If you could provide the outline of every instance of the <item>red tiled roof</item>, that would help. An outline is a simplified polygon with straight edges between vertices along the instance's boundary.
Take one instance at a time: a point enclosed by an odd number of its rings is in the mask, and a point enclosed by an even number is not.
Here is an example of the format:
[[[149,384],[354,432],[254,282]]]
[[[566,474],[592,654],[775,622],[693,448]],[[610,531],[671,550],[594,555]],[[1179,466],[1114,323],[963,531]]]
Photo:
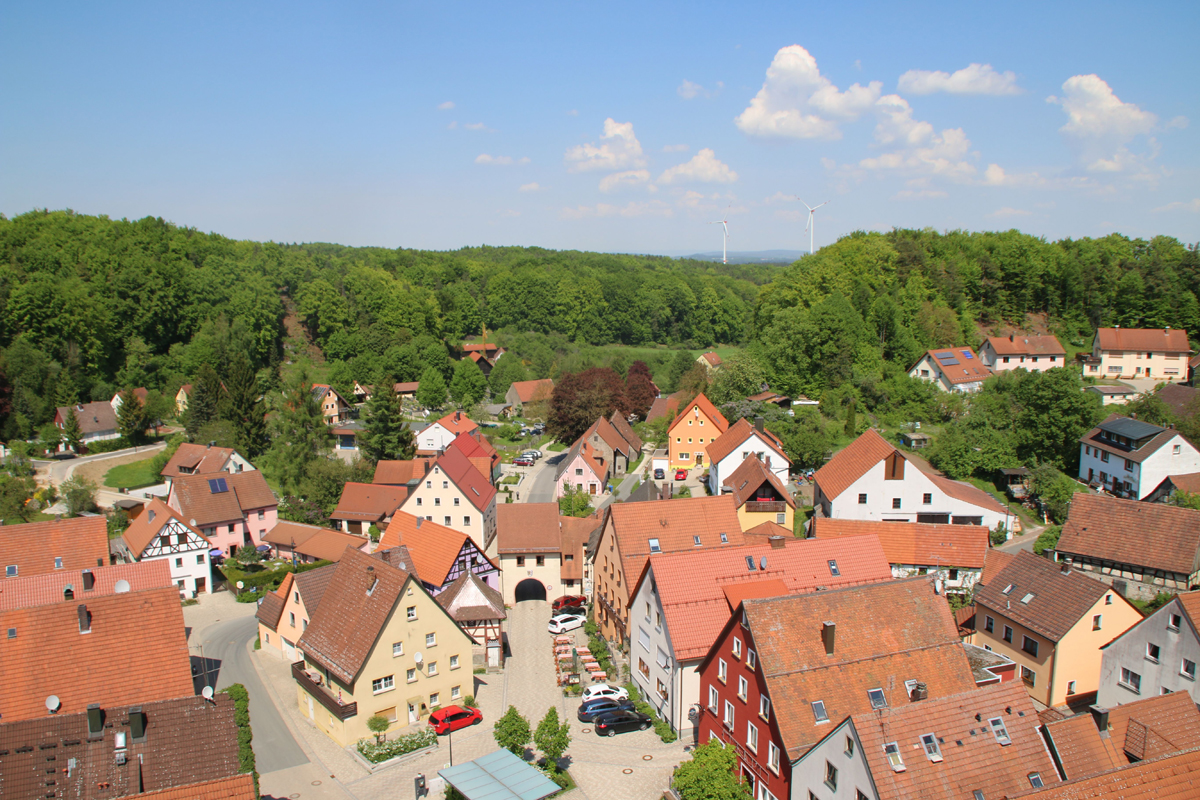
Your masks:
[[[974,486],[964,482],[952,480],[946,477],[926,472],[932,482],[947,495],[966,503],[1000,513],[1006,513],[1007,509],[1002,505],[990,494]]]
[[[402,486],[348,482],[344,486],[336,508],[330,517],[334,519],[369,522],[381,522],[395,512],[403,503],[409,494],[407,488]]]
[[[597,436],[611,449],[615,452],[630,455],[633,449],[618,430],[605,417],[601,417],[583,434],[584,438],[589,439],[593,436]]]
[[[84,590],[84,570],[58,570],[40,575],[0,581],[0,610],[9,610],[65,602],[65,589],[70,586],[74,597],[80,601],[116,593],[115,584],[122,579],[130,584],[130,591],[140,591],[146,589],[173,586],[168,561],[161,559],[153,559],[138,563],[96,567],[87,570],[95,578],[92,590]]]
[[[647,413],[646,421],[650,422],[663,417],[673,420],[678,412],[679,399],[672,396],[660,397],[655,399]]]
[[[870,470],[870,469],[897,449],[889,443],[874,429],[868,429],[848,446],[836,454],[814,474],[814,481],[826,498],[834,499]]]
[[[562,539],[558,504],[554,502],[540,503],[527,503],[497,504],[496,539],[498,552],[505,553],[561,553]]]
[[[434,423],[440,425],[445,429],[456,436],[461,433],[475,430],[478,426],[463,413],[459,410],[448,414]]]
[[[45,716],[44,698],[55,693],[61,700],[63,713],[80,713],[92,702],[108,706],[154,701],[194,694],[194,690],[178,587],[170,586],[85,599],[77,593],[76,599],[55,604],[0,612],[0,629],[15,630],[16,636],[4,641],[4,680],[0,682],[0,717],[6,722]],[[90,614],[90,633],[80,633],[80,605]]]
[[[967,525],[882,522],[841,519],[818,518],[813,521],[813,535],[817,538],[833,538],[871,535],[877,535],[890,564],[951,567],[982,570],[989,547],[989,530],[981,526]]]
[[[394,393],[399,394],[413,393],[414,394],[419,390],[419,382],[414,381],[412,382],[398,382],[394,384],[393,389]]]
[[[1025,798],[1032,800],[1152,800],[1193,800],[1200,795],[1200,748],[1198,748],[1120,768],[1097,776],[1069,781],[1042,789],[1009,796],[1010,800]]]
[[[173,520],[200,538],[209,541],[197,529],[183,520],[181,515],[169,506],[161,499],[155,498],[148,503],[120,536],[135,557],[140,557],[149,545],[168,523]]]
[[[733,498],[727,495],[714,497],[683,498],[650,502],[613,504],[608,507],[607,524],[611,524],[618,544],[625,580],[632,581],[641,574],[650,550],[649,539],[657,539],[662,553],[697,549],[694,536],[699,538],[701,548],[722,548],[744,544],[744,539]]]
[[[627,420],[623,417],[619,411],[614,411],[609,420],[610,423],[627,443],[634,453],[640,452],[644,444],[640,437],[635,433]]]
[[[277,507],[277,502],[261,472],[256,470],[222,476],[229,491],[214,493],[208,480],[217,480],[202,475],[173,477],[171,498],[176,500],[180,514],[188,523],[200,528],[215,524],[242,520],[246,512],[262,508]]]
[[[1111,587],[1075,571],[1064,573],[1054,563],[1023,550],[976,594],[976,604],[996,611],[1057,643],[1106,593],[1112,592]],[[1113,602],[1128,602],[1113,592],[1118,599]],[[1028,602],[1022,602],[1027,595],[1033,595]],[[1013,587],[1007,592],[1003,591],[1009,586]]]
[[[160,474],[167,477],[174,477],[181,474],[180,467],[192,470],[188,474],[209,474],[222,471],[229,460],[235,452],[234,448],[213,447],[185,442],[181,444],[163,469]]]
[[[1010,564],[1015,554],[993,549],[989,549],[985,555],[983,569],[979,584],[986,585],[991,583],[998,574]]]
[[[634,597],[652,569],[675,656],[680,661],[703,658],[718,637],[731,612],[746,598],[797,594],[823,588],[850,586],[891,580],[891,572],[876,537],[861,537],[834,542],[788,538],[781,547],[761,544],[657,554],[651,556],[630,596]],[[831,575],[829,560],[837,561],[839,576]],[[756,568],[751,572],[748,559],[753,559]]]
[[[722,484],[731,488],[737,507],[741,508],[746,502],[753,500],[758,489],[765,483],[770,484],[786,504],[793,509],[797,506],[795,500],[780,480],[761,461],[752,455],[743,460]]]
[[[482,474],[459,449],[449,449],[434,462],[433,468],[440,468],[443,474],[452,481],[472,505],[481,511],[486,510],[496,493],[488,478]]]
[[[1006,356],[1037,355],[1065,355],[1065,350],[1057,338],[1052,335],[1032,335],[1014,334],[1008,337],[988,337],[986,341],[998,355]]]
[[[463,571],[448,587],[434,598],[452,618],[461,623],[506,619],[506,613],[502,595],[471,571]]]
[[[792,530],[771,521],[766,521],[744,531],[744,535],[749,543],[751,542],[751,537],[766,537],[781,536],[790,538],[795,536]]]
[[[554,388],[554,381],[548,378],[539,380],[519,381],[511,384],[511,388],[515,389],[516,393],[521,404],[525,404],[539,400],[548,400]]]
[[[951,385],[982,381],[993,374],[969,347],[929,349],[922,358],[928,357]]]
[[[486,353],[501,350],[497,344],[490,342],[481,342],[479,343],[465,343],[461,346],[464,352],[482,351]]]
[[[682,409],[671,426],[672,429],[687,414],[698,408],[717,428],[720,433],[724,433],[729,427],[728,421],[704,394],[700,394],[690,402]]]
[[[368,540],[362,537],[322,527],[281,520],[262,538],[262,542],[280,547],[294,548],[297,553],[321,560],[336,562],[342,558],[347,547],[358,551],[368,544]]]
[[[432,463],[432,458],[418,458],[411,460],[380,460],[377,464],[372,483],[403,486],[424,476],[428,464]]]
[[[279,586],[274,592],[267,592],[259,603],[255,615],[257,620],[272,630],[277,630],[281,616],[293,583],[294,573],[287,573]]]
[[[449,572],[470,537],[466,534],[403,512],[397,512],[380,540],[379,549],[386,549],[401,545],[406,546],[411,558],[414,570],[423,582],[439,587],[445,584]],[[499,567],[489,559],[493,567]],[[476,545],[481,554],[484,550]]]
[[[258,795],[254,787],[253,777],[249,772],[205,782],[176,787],[139,794],[139,800],[257,800]]]
[[[1149,503],[1078,492],[1072,499],[1068,519],[1064,526],[1056,550],[1061,553],[1191,575],[1200,569],[1200,511],[1158,503]],[[1137,537],[1129,537],[1129,531],[1138,531]]]
[[[1191,350],[1186,331],[1181,329],[1157,329],[1099,328],[1096,334],[1101,351],[1161,351],[1189,354]]]
[[[720,356],[714,352],[707,352],[700,356],[712,366],[720,366],[723,362]]]
[[[584,549],[592,533],[600,527],[602,520],[593,514],[592,516],[581,518],[560,515],[559,520],[562,540],[561,551],[563,556],[560,568],[560,580],[583,580],[583,560],[585,556]]]
[[[26,577],[53,572],[56,568],[55,558],[62,558],[62,569],[74,570],[99,567],[109,563],[109,550],[106,519],[102,516],[96,516],[4,526],[0,539],[0,567],[15,565],[18,569],[17,577]],[[6,578],[0,577],[0,583]]]
[[[774,452],[772,459],[780,464],[791,464],[790,459],[784,454],[781,443],[775,435],[768,431],[758,432],[754,426],[743,417],[734,423],[714,441],[705,448],[710,463],[718,463],[723,460],[756,432]]]
[[[1170,480],[1171,484],[1176,490],[1191,493],[1200,493],[1200,472],[1177,475],[1170,475],[1164,480]]]

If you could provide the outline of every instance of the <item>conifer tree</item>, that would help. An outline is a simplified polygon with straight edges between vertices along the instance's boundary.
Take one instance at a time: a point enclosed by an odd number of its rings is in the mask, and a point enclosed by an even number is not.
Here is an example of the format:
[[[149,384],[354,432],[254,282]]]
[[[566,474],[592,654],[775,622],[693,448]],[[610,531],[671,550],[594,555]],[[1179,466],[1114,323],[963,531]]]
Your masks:
[[[200,369],[194,383],[186,414],[185,428],[191,440],[195,441],[200,428],[218,418],[222,392],[220,380],[215,371],[209,364],[205,363]]]
[[[227,383],[229,400],[224,405],[225,418],[233,425],[235,446],[239,453],[247,459],[254,459],[267,448],[268,439],[264,405],[259,392],[255,373],[246,355],[239,351],[232,357]]]
[[[329,450],[332,443],[332,435],[324,419],[319,402],[314,396],[311,383],[306,372],[302,371],[287,384],[272,420],[273,439],[268,455],[268,460],[283,492],[295,495],[306,475],[310,464]]]
[[[400,400],[391,389],[392,382],[388,381],[376,387],[366,405],[366,427],[359,439],[360,452],[364,459],[373,463],[383,460],[410,460],[415,452],[413,433],[403,419]]]
[[[131,444],[136,446],[142,444],[146,441],[145,431],[148,425],[143,404],[141,400],[132,389],[126,389],[121,394],[121,402],[118,408],[117,415],[118,428],[122,436]]]

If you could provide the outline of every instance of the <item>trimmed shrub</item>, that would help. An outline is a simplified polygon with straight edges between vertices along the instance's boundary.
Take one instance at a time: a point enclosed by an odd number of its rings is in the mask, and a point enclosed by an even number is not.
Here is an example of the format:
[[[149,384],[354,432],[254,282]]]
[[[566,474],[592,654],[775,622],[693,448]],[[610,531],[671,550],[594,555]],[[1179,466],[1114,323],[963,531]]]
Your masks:
[[[372,763],[376,764],[417,750],[437,744],[437,735],[432,729],[427,728],[416,733],[400,736],[395,739],[377,743],[367,739],[360,739],[355,746],[359,754]]]
[[[234,701],[239,757],[239,770],[243,773],[252,773],[256,797],[259,791],[259,778],[256,768],[255,756],[252,746],[253,735],[250,723],[248,690],[241,684],[233,684],[222,691]]]

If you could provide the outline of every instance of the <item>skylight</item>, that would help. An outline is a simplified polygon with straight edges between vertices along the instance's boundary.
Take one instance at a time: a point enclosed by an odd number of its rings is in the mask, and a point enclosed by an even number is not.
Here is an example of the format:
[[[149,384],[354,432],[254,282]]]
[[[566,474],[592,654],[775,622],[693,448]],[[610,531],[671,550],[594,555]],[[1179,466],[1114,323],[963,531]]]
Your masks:
[[[648,541],[651,554],[661,552],[661,549],[659,539],[655,538],[650,538]]]
[[[812,704],[812,709],[816,723],[819,723],[828,721],[828,716],[823,701],[814,701]]]
[[[723,532],[719,534],[721,543],[728,543],[728,538],[727,533]],[[697,536],[697,544],[699,542]]]
[[[700,546],[701,544],[701,540],[699,536],[695,534],[693,538],[694,542],[695,547],[696,546]]]
[[[868,690],[868,695],[872,709],[881,709],[887,707],[886,697],[882,688]]]
[[[989,724],[996,739],[1001,745],[1009,745],[1011,741],[1002,718],[997,717],[989,719]]]
[[[1036,596],[1032,593],[1028,593],[1023,596],[1020,602],[1023,604],[1028,604]]]
[[[1002,593],[1006,595],[1010,594],[1015,587],[1015,584],[1008,584]]]
[[[755,571],[755,561],[753,556],[746,556],[745,558],[747,566],[749,571]]]
[[[831,559],[828,562],[829,569],[832,576],[840,576],[840,571],[837,564],[836,560]]]

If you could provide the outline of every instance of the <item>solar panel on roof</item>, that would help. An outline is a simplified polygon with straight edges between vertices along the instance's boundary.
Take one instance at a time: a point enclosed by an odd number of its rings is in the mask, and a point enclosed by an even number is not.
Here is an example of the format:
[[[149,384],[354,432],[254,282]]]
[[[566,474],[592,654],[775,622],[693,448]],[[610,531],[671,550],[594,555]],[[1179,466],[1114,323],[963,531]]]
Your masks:
[[[940,359],[945,358],[951,358],[954,356],[953,352],[946,352],[942,353],[935,353],[935,356]]]
[[[210,487],[210,492],[214,494],[224,493],[228,491],[227,481],[223,478],[217,478],[213,479],[209,479],[208,483]]]
[[[944,366],[952,366],[959,365],[959,361],[951,354],[947,354],[947,355],[943,357],[939,357],[939,362]]]
[[[965,358],[969,360],[974,358],[973,354],[968,350],[964,350],[963,349],[962,354]]]

